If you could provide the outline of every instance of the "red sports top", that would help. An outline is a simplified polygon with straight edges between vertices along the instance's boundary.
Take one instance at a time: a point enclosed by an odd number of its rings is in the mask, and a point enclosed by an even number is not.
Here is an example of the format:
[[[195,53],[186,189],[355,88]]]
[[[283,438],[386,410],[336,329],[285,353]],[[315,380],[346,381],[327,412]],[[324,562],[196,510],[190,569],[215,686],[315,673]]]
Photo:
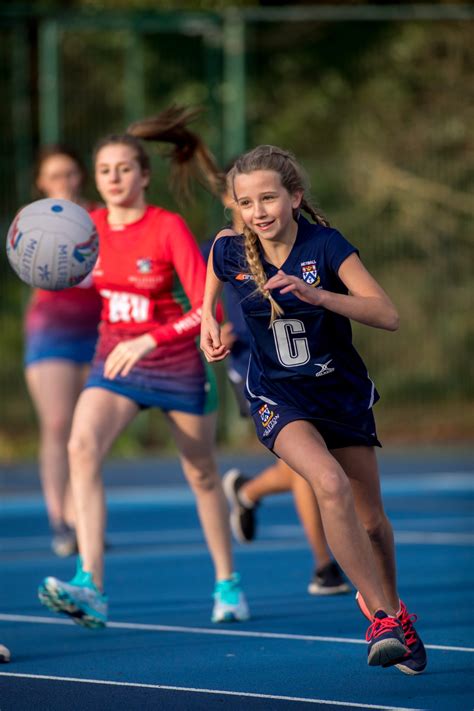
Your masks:
[[[205,264],[193,235],[180,215],[149,205],[140,220],[119,229],[113,228],[108,224],[106,207],[92,212],[91,216],[98,230],[100,241],[99,256],[93,271],[94,284],[103,298],[101,337],[120,333],[120,339],[137,336],[147,332],[156,340],[158,346],[173,342],[194,340],[200,331],[201,312],[206,272]]]

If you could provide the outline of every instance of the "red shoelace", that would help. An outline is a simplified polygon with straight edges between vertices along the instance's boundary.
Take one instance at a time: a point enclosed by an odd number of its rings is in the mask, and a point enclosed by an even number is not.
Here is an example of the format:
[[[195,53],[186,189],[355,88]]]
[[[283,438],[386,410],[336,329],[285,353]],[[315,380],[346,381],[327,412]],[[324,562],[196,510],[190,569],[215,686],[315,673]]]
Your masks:
[[[416,631],[412,625],[417,621],[417,614],[409,614],[407,609],[404,603],[402,601],[401,606],[401,611],[398,617],[402,625],[404,633],[407,646],[409,647],[414,644],[417,640],[417,635]]]
[[[394,628],[399,626],[399,620],[396,618],[387,616],[387,617],[381,619],[377,618],[374,618],[372,623],[367,630],[366,635],[366,641],[369,642],[373,639],[390,630]]]

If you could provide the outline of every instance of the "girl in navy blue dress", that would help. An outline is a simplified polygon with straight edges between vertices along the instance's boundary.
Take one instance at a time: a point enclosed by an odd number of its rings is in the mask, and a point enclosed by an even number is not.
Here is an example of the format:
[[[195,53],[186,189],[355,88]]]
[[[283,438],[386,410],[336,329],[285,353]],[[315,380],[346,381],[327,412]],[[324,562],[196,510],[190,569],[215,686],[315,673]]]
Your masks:
[[[399,319],[393,303],[360,261],[357,251],[311,204],[305,193],[306,187],[302,171],[292,154],[273,146],[260,146],[240,157],[227,176],[245,226],[241,236],[224,229],[214,243],[208,270],[202,320],[201,347],[210,363],[224,359],[230,353],[220,339],[220,327],[213,313],[224,281],[229,282],[238,294],[252,342],[246,390],[258,437],[265,445],[308,481],[317,497],[328,543],[337,561],[356,588],[358,605],[371,623],[367,631],[369,665],[396,666],[407,674],[419,674],[426,666],[426,651],[413,625],[416,616],[409,614],[397,591],[393,532],[383,508],[375,449],[379,445],[371,406],[380,398],[364,364],[353,345],[350,320],[395,332]],[[303,211],[313,219],[311,223],[301,215]]]

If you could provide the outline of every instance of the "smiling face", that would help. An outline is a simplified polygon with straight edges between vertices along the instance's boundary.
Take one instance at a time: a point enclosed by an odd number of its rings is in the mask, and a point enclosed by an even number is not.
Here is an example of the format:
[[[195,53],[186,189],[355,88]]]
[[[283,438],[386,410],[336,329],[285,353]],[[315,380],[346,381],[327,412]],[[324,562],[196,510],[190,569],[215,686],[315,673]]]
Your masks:
[[[292,196],[283,186],[279,174],[272,170],[256,170],[250,173],[241,173],[236,175],[234,181],[234,190],[237,203],[243,220],[249,229],[256,233],[262,242],[269,240],[283,242],[293,239],[296,227],[293,211],[300,206],[303,193],[299,191]]]
[[[36,180],[36,186],[43,195],[50,198],[70,200],[74,202],[78,201],[80,197],[80,193],[84,177],[83,173],[80,167],[74,159],[67,155],[58,153],[45,158],[41,163],[37,179]]]
[[[144,192],[150,180],[149,172],[143,170],[138,161],[135,152],[132,147],[118,143],[111,143],[102,147],[97,154],[95,165],[95,177],[97,188],[107,207],[134,208],[141,205],[144,200]]]

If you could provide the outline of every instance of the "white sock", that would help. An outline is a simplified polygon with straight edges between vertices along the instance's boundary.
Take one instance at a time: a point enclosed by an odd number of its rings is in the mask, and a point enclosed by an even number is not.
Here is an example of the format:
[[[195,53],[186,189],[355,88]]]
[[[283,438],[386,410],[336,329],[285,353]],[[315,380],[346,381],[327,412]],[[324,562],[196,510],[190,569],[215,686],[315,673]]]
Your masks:
[[[241,489],[238,493],[237,495],[239,500],[242,504],[244,507],[252,509],[255,505],[255,502],[249,499],[247,495]]]

